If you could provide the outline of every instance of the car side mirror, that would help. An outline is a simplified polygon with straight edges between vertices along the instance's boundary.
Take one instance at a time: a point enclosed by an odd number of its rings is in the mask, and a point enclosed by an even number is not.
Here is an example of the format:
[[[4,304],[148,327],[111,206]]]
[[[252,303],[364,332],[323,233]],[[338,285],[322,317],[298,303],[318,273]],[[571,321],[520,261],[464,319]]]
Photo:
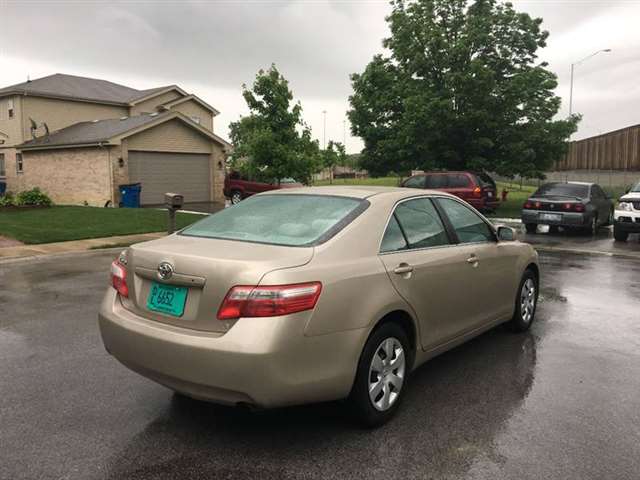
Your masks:
[[[515,230],[509,227],[505,226],[498,226],[497,231],[497,235],[499,240],[502,241],[514,241],[515,239]]]

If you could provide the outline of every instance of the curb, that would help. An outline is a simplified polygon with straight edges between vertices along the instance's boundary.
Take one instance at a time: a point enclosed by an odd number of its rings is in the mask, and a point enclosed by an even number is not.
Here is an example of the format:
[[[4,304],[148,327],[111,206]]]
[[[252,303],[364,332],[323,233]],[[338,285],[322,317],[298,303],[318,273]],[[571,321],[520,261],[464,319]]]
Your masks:
[[[610,252],[594,250],[576,249],[557,247],[538,246],[534,244],[530,244],[537,252],[554,253],[565,253],[585,255],[600,256],[624,258],[640,261],[640,253],[636,254],[632,253],[618,252]]]
[[[26,261],[31,261],[46,260],[51,258],[82,255],[95,255],[107,252],[117,253],[123,250],[124,247],[111,247],[111,248],[83,250],[65,252],[47,253],[36,255],[0,258],[0,264],[9,264],[18,263]]]

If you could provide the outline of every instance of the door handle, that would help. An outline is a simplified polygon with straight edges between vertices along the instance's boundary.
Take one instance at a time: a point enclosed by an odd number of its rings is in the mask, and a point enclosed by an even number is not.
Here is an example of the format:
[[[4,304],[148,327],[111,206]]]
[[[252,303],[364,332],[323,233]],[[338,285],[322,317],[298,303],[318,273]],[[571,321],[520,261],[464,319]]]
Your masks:
[[[402,263],[396,267],[393,271],[397,274],[407,274],[413,272],[414,269],[413,266],[409,265],[405,263]]]
[[[479,261],[478,257],[474,255],[471,255],[467,260],[466,259],[467,263],[471,264],[475,266],[477,265]]]

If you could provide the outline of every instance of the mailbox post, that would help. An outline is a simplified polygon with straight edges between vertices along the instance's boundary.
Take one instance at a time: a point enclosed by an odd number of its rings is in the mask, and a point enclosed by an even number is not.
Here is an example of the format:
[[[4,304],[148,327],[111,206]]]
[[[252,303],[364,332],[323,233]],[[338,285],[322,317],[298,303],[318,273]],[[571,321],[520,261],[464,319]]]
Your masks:
[[[183,207],[184,199],[183,195],[174,193],[165,193],[165,206],[167,207],[168,215],[168,234],[174,233],[176,226],[176,212]]]

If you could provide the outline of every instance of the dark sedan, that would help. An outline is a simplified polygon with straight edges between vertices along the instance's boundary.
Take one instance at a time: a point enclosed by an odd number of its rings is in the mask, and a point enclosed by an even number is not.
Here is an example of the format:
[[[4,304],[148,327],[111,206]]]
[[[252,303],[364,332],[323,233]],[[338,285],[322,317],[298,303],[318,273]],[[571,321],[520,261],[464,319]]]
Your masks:
[[[613,220],[614,205],[611,199],[599,185],[591,183],[567,182],[569,183],[548,183],[543,185],[524,203],[522,213],[522,221],[528,233],[536,233],[538,223],[549,225],[551,232],[556,231],[560,227],[585,229],[594,235],[601,226],[611,225]]]

